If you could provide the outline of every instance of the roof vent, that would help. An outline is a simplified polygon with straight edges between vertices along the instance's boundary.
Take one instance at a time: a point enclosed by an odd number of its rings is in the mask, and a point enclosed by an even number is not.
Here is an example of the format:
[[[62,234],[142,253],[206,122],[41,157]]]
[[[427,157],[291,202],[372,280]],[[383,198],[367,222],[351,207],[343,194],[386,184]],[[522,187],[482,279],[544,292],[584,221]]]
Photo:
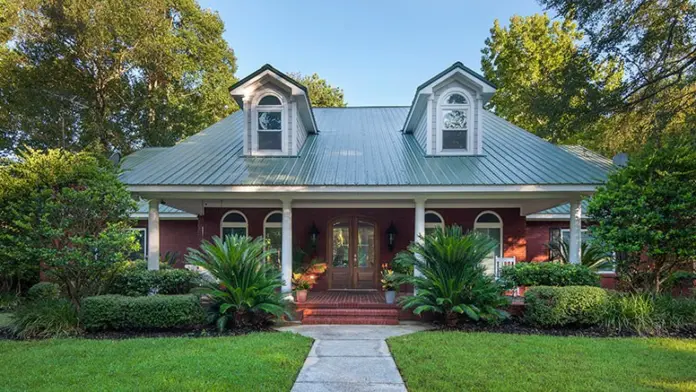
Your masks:
[[[113,153],[110,155],[108,159],[115,165],[118,166],[121,160],[122,156],[121,152],[117,149],[115,149]]]
[[[618,167],[623,167],[627,166],[629,159],[627,154],[625,153],[620,153],[615,155],[612,159],[613,164]]]

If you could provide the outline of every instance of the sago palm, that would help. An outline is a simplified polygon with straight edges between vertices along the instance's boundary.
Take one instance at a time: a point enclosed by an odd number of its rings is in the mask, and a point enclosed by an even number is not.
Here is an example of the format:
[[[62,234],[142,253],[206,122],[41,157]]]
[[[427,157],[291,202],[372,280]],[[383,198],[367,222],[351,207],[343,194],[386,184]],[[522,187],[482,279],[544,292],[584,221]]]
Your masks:
[[[188,262],[205,269],[219,281],[206,283],[202,290],[213,301],[213,308],[217,315],[216,323],[219,330],[223,330],[230,324],[236,327],[249,326],[258,326],[269,323],[273,316],[280,317],[288,314],[285,302],[278,289],[282,286],[281,272],[266,260],[272,251],[265,251],[263,239],[259,238],[253,240],[247,237],[228,236],[223,239],[219,237],[213,237],[213,242],[203,241],[199,250],[190,249],[187,258]]]
[[[581,243],[581,264],[594,271],[611,269],[613,266],[612,259],[606,250],[595,242],[591,241],[586,241]],[[551,242],[547,245],[548,249],[558,254],[561,263],[565,264],[570,263],[569,258],[570,252],[569,247],[569,243],[562,239]]]
[[[507,312],[497,309],[508,304],[507,299],[501,294],[502,290],[492,277],[486,274],[486,268],[482,263],[490,254],[497,245],[484,235],[476,232],[464,233],[461,227],[455,225],[435,232],[410,245],[407,251],[402,252],[396,256],[400,265],[413,265],[421,276],[403,276],[403,281],[414,285],[417,294],[402,299],[400,303],[404,309],[413,309],[414,314],[425,312],[431,312],[442,315],[446,324],[453,326],[458,322],[459,316],[463,315],[474,321],[496,322],[507,317]]]

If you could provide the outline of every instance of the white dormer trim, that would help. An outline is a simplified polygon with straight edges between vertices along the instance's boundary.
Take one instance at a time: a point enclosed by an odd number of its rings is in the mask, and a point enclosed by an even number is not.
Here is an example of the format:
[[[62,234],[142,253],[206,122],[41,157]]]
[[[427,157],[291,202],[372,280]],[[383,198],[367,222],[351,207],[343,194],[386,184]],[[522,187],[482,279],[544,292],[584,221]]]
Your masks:
[[[476,153],[477,149],[474,143],[474,134],[476,131],[474,124],[475,106],[479,102],[474,100],[469,92],[464,89],[457,87],[453,87],[442,92],[438,100],[436,109],[437,111],[437,138],[436,155],[472,155]],[[444,123],[442,111],[450,107],[454,108],[457,105],[449,105],[444,102],[449,96],[456,93],[463,95],[467,100],[467,149],[443,149]]]
[[[273,90],[269,89],[264,89],[255,91],[254,98],[252,105],[251,116],[251,155],[256,156],[283,156],[288,155],[288,139],[289,127],[288,104],[287,99]],[[259,112],[277,112],[281,113],[281,150],[260,150],[258,140],[259,132],[268,132],[259,129],[258,124],[258,118]],[[259,103],[262,98],[269,95],[278,98],[282,104],[277,106],[263,106],[259,109]]]

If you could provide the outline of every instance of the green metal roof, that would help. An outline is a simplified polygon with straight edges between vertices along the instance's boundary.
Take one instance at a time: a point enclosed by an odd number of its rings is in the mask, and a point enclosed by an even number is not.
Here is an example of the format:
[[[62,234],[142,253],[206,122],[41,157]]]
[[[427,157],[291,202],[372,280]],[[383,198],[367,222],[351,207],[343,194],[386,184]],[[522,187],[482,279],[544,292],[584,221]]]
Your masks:
[[[159,212],[162,214],[166,214],[188,216],[192,216],[192,214],[186,212],[164,204],[159,204]],[[140,199],[142,200],[138,200],[137,207],[135,214],[149,214],[149,201]]]
[[[566,215],[570,216],[570,204],[566,203],[555,207],[544,210],[536,214],[543,214]],[[588,200],[584,200],[581,202],[582,206],[582,213],[585,217],[588,206]]]
[[[427,156],[413,135],[400,132],[410,107],[349,107],[345,108],[313,108],[314,114],[321,133],[309,136],[297,157],[257,157],[243,156],[242,145],[243,132],[242,113],[237,112],[197,134],[172,147],[159,151],[150,151],[126,158],[122,180],[130,185],[290,185],[327,186],[390,185],[516,185],[539,184],[592,185],[604,183],[606,170],[582,159],[519,128],[487,111],[483,111],[483,156]]]

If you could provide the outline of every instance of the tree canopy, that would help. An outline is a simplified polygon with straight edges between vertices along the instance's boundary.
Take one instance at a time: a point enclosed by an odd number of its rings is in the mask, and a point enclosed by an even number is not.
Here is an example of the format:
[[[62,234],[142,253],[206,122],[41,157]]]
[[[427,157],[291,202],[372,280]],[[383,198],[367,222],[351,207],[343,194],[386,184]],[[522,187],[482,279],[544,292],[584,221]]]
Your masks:
[[[95,143],[108,148],[117,148],[126,153],[142,146],[168,146],[222,118],[237,109],[227,90],[235,81],[236,57],[222,36],[225,27],[217,14],[200,8],[195,0],[151,0],[134,4],[117,0],[75,0],[68,2],[52,0],[0,0],[0,108],[0,150],[12,151],[24,144],[37,148],[61,147],[78,150]]]
[[[513,16],[508,26],[503,28],[496,19],[483,49],[482,66],[485,77],[499,87],[488,105],[500,116],[550,141],[558,143],[577,142],[585,137],[586,133],[593,131],[600,119],[599,114],[593,110],[595,105],[620,84],[622,74],[621,67],[611,62],[596,64],[592,62],[587,53],[577,46],[584,36],[570,19],[552,21],[547,14],[537,14],[527,17]]]
[[[309,93],[309,97],[313,107],[345,107],[344,94],[342,89],[331,85],[324,79],[320,78],[318,74],[314,73],[311,75],[303,75],[299,73],[290,73],[289,76],[307,88]]]
[[[5,263],[36,272],[42,263],[48,277],[60,284],[67,295],[78,307],[81,298],[98,293],[103,287],[104,282],[137,247],[130,225],[129,215],[135,210],[135,203],[126,187],[118,178],[118,169],[101,155],[85,152],[73,153],[63,150],[54,149],[45,151],[30,150],[19,153],[18,159],[0,168],[0,237],[0,259]]]
[[[589,204],[589,215],[595,223],[591,228],[594,240],[604,244],[617,253],[616,269],[621,280],[633,290],[660,291],[664,283],[674,271],[691,269],[696,253],[696,151],[692,143],[671,143],[661,148],[649,148],[630,161],[628,166],[611,174],[606,184],[595,193]]]

